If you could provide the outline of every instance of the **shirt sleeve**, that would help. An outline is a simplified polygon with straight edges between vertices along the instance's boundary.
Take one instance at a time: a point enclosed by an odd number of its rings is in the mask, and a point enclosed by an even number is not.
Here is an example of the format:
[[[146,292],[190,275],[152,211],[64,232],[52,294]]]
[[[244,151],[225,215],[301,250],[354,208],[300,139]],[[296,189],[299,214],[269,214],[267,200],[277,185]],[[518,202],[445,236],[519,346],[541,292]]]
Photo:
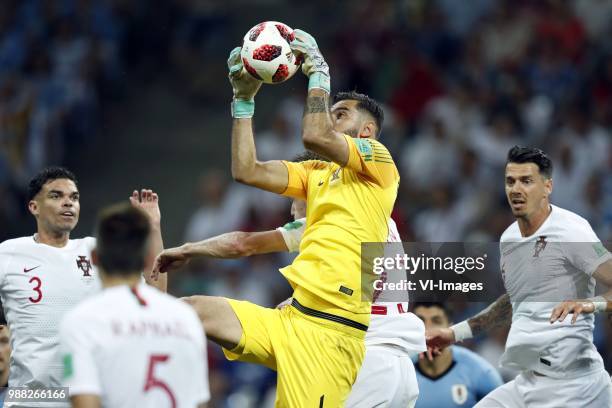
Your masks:
[[[289,252],[299,252],[299,248],[300,244],[305,228],[306,223],[306,219],[302,218],[292,222],[288,223],[281,227],[276,229],[281,232],[282,235]]]
[[[349,158],[345,167],[351,169],[373,181],[382,187],[385,188],[394,183],[398,183],[399,179],[399,174],[394,162],[389,152],[384,145],[377,141],[372,139],[356,138],[344,135],[347,141],[349,152]]]
[[[590,276],[594,273],[601,264],[612,259],[612,255],[604,246],[600,241],[595,233],[586,221],[572,232],[572,242],[562,243],[567,257],[570,263],[575,267]]]
[[[79,395],[86,394],[101,395],[101,386],[97,368],[93,354],[93,348],[95,343],[89,336],[90,328],[82,321],[78,321],[77,315],[70,312],[62,322],[60,328],[60,349],[63,367],[63,380],[64,386],[69,388],[70,395]]]
[[[8,268],[9,263],[12,257],[12,251],[8,249],[8,244],[2,243],[0,246],[0,289],[3,287],[5,278]]]
[[[309,160],[311,161],[297,162],[283,161],[287,168],[288,172],[288,184],[286,190],[281,194],[285,196],[306,200],[308,185],[308,179],[310,172],[314,169],[326,166],[329,164],[315,160]]]

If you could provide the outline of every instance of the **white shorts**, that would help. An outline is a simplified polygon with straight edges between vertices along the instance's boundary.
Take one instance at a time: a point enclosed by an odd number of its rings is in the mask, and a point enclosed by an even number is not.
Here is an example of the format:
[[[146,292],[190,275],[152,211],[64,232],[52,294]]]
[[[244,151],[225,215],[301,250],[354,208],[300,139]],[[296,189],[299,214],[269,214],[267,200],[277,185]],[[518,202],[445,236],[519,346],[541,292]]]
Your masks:
[[[366,346],[366,353],[360,370],[344,407],[351,408],[393,407],[413,408],[419,394],[415,370],[412,361],[407,353],[392,346],[380,345]]]
[[[559,379],[536,375],[531,371],[522,372],[513,380],[497,388],[476,404],[473,408],[528,408],[532,407],[545,408],[575,407],[602,408],[612,408],[612,384],[610,378],[606,372],[602,370],[582,377],[571,379]]]

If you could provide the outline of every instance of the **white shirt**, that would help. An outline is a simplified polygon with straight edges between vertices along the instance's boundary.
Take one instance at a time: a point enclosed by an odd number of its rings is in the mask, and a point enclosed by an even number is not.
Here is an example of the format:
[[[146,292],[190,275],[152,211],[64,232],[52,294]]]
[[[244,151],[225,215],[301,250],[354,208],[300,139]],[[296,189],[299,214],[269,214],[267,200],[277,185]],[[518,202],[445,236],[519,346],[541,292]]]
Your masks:
[[[390,345],[398,347],[408,353],[414,353],[426,351],[425,338],[425,328],[423,322],[413,313],[408,312],[408,292],[406,292],[405,302],[373,302],[373,306],[382,306],[388,308],[388,314],[383,315],[372,313],[369,327],[366,333],[365,342],[366,346],[379,345]],[[294,252],[299,251],[299,246],[305,227],[306,219],[302,218],[277,229],[282,235],[289,251]],[[390,218],[388,222],[389,230],[387,242],[392,243],[401,243],[401,238],[394,221]],[[395,256],[387,251],[391,250],[403,253],[403,247],[396,245],[385,247],[385,256]]]
[[[61,351],[64,364],[64,385],[69,387],[70,395],[92,394],[101,396],[102,407],[159,407],[192,408],[209,400],[210,396],[208,381],[204,330],[195,312],[186,304],[141,282],[134,290],[126,285],[112,287],[85,301],[66,315],[61,324],[60,333]]]
[[[32,388],[61,386],[61,360],[58,352],[59,338],[59,325],[62,317],[82,300],[100,291],[100,284],[97,272],[91,263],[90,254],[95,244],[95,238],[88,238],[69,240],[66,246],[59,248],[35,242],[33,237],[29,236],[5,241],[0,244],[0,294],[6,318],[10,327],[12,351],[9,382],[9,386],[26,386]],[[33,402],[30,406],[39,406]]]
[[[526,370],[533,370],[552,377],[569,378],[585,374],[591,371],[603,369],[603,362],[593,343],[594,315],[579,315],[577,322],[572,325],[570,315],[561,323],[550,324],[549,320],[553,307],[563,300],[594,297],[595,281],[592,275],[599,265],[612,258],[611,254],[603,247],[587,221],[576,214],[552,205],[552,212],[535,233],[528,237],[522,237],[516,221],[502,235],[500,242],[500,263],[505,286],[512,302],[513,311],[512,322],[506,345],[506,349],[500,364],[505,367]]]

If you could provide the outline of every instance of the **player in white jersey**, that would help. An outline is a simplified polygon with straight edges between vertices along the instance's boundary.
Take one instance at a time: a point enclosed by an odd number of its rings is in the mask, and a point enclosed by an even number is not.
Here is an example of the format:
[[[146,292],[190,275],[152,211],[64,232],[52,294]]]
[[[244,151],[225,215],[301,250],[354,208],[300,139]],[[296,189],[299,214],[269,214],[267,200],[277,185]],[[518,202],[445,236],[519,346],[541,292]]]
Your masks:
[[[424,332],[424,325],[420,319],[408,311],[407,291],[405,302],[373,302],[371,319],[365,338],[366,352],[362,365],[345,406],[351,408],[392,407],[413,407],[418,395],[418,386],[411,356],[426,350]],[[291,212],[295,221],[273,230],[261,232],[230,232],[196,243],[186,244],[178,248],[166,249],[157,257],[154,272],[166,272],[181,267],[193,257],[202,256],[225,258],[234,258],[258,254],[287,251],[298,252],[305,225],[306,203],[301,200],[293,200]],[[401,242],[395,222],[389,218],[389,227],[388,242]]]
[[[61,385],[61,364],[58,354],[59,323],[64,314],[82,300],[99,291],[100,285],[96,269],[90,259],[91,250],[95,245],[95,238],[70,239],[70,233],[76,226],[80,213],[79,194],[74,174],[62,168],[47,168],[33,178],[29,185],[28,208],[36,219],[37,231],[34,235],[5,241],[0,244],[0,295],[6,318],[11,330],[11,343],[13,351],[11,361],[9,385],[32,388],[57,387]],[[142,190],[140,195],[136,190],[130,198],[132,205],[142,208],[148,214],[154,233],[153,244],[155,252],[161,250],[160,216],[157,196],[151,190]],[[47,403],[31,403],[27,406],[53,407],[66,405]],[[165,276],[156,283],[165,289]]]
[[[203,329],[195,312],[187,304],[143,283],[141,279],[141,270],[151,268],[151,260],[147,257],[151,229],[145,212],[126,203],[109,207],[100,214],[97,229],[97,245],[92,254],[92,260],[98,265],[103,288],[102,292],[85,300],[67,314],[61,323],[60,334],[60,347],[64,369],[64,383],[69,389],[73,408],[92,408],[107,407],[144,408],[151,407],[192,408],[203,407],[210,396],[207,375],[206,352]]]
[[[500,245],[502,274],[507,293],[481,313],[448,329],[437,329],[426,332],[428,347],[435,351],[452,343],[466,339],[502,324],[511,324],[501,365],[522,371],[514,380],[495,390],[477,404],[477,408],[520,407],[580,407],[607,408],[612,406],[612,387],[601,358],[592,342],[594,321],[592,314],[579,317],[574,324],[567,322],[551,324],[551,314],[557,302],[564,299],[580,298],[592,308],[600,300],[594,297],[595,281],[608,286],[612,285],[612,256],[601,244],[587,221],[576,214],[550,204],[549,197],[552,191],[552,163],[541,150],[516,146],[509,151],[505,174],[505,188],[508,201],[516,220],[502,235]],[[607,292],[604,299],[612,300],[612,292]]]

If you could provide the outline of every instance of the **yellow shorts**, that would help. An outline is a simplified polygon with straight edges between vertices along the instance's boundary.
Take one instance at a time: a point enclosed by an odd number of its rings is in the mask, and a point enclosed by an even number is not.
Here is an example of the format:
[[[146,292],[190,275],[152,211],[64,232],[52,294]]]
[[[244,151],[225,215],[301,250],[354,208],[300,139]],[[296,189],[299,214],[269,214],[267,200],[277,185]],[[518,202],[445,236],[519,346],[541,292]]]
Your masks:
[[[364,340],[365,332],[333,322],[304,314],[291,306],[279,310],[262,307],[249,302],[227,299],[242,324],[243,333],[239,345],[233,350],[223,350],[227,359],[261,364],[278,371],[276,406],[284,408],[334,408],[343,406],[361,366],[365,351]]]

